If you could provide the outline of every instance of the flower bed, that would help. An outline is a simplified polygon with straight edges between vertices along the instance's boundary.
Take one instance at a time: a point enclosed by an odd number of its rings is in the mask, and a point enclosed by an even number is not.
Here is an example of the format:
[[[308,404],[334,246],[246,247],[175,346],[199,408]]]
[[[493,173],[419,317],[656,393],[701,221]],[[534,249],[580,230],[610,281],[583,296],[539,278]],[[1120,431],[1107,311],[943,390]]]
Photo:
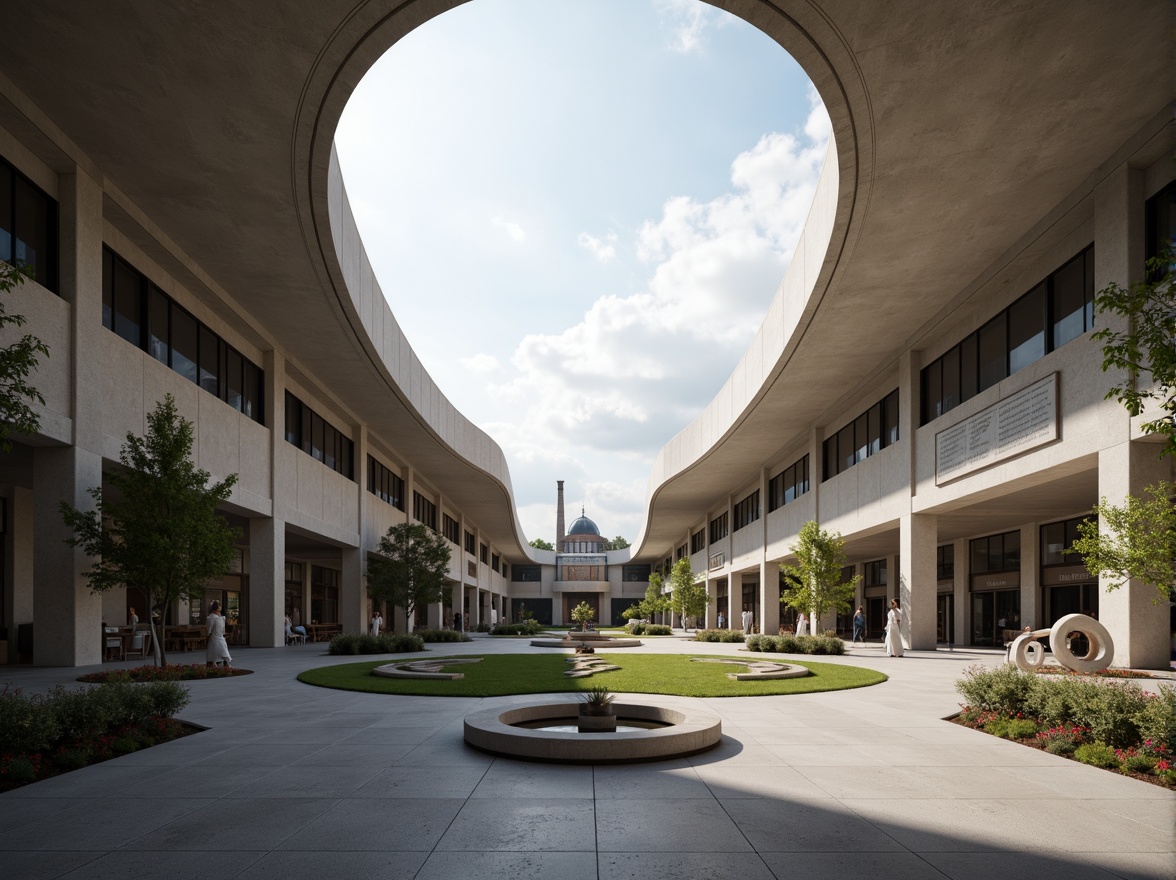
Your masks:
[[[171,717],[188,703],[188,692],[175,682],[158,682],[144,685],[119,682],[70,692],[59,686],[44,696],[25,696],[19,688],[0,691],[0,793],[11,789],[190,734],[195,730]]]
[[[1088,677],[1126,679],[1153,679],[1151,675],[1136,670],[1107,668],[1093,672],[1084,672],[1073,670],[1057,665],[1043,665],[1035,670],[1036,674],[1078,677]]]
[[[1176,744],[1176,688],[1163,683],[1154,695],[1127,681],[1107,681],[1089,677],[1042,678],[1007,665],[993,670],[971,666],[955,687],[968,701],[956,719],[957,723],[1055,754],[1162,786],[1176,787],[1176,765],[1172,762]]]
[[[84,683],[108,683],[131,682],[135,683],[173,681],[186,681],[222,678],[251,674],[251,670],[236,668],[210,667],[205,664],[169,664],[162,667],[151,665],[146,665],[133,668],[98,672],[80,676],[77,680]]]

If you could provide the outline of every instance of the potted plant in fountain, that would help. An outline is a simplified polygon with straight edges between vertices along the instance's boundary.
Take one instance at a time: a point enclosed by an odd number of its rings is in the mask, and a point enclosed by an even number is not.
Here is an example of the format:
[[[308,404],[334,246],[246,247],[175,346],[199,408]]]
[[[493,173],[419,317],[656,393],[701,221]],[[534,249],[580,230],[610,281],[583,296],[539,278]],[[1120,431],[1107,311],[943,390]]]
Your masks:
[[[604,686],[595,686],[583,694],[581,703],[579,707],[578,726],[579,732],[612,732],[616,730],[617,719],[613,702],[615,695]]]
[[[572,619],[580,624],[580,632],[585,634],[588,630],[588,626],[595,617],[595,613],[591,605],[586,602],[581,602],[572,610],[570,615]],[[581,654],[588,654],[595,653],[591,645],[580,642],[576,649],[576,653]],[[569,631],[568,637],[570,640],[574,638]]]

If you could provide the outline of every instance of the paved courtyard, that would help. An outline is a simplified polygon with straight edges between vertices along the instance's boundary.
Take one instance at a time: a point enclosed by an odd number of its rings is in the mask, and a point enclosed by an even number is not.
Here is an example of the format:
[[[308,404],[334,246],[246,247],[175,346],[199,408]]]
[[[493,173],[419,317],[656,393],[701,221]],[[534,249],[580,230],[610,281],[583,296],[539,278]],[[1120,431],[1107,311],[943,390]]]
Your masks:
[[[0,877],[165,880],[229,878],[489,878],[573,880],[628,878],[872,878],[1141,878],[1169,880],[1176,874],[1176,794],[941,721],[958,707],[952,683],[973,662],[995,663],[1001,655],[971,651],[910,652],[902,659],[885,658],[877,644],[834,660],[884,670],[891,680],[871,688],[815,695],[704,700],[650,697],[660,705],[694,704],[722,717],[724,738],[717,750],[687,759],[632,766],[551,766],[492,758],[462,744],[462,718],[472,710],[537,699],[533,696],[485,700],[378,696],[312,688],[294,680],[303,668],[358,659],[324,657],[322,645],[236,650],[236,663],[256,673],[231,680],[191,683],[192,702],[179,716],[209,730],[0,796]],[[0,680],[34,691],[71,680],[83,670],[3,667]],[[434,646],[436,653],[486,654],[535,650],[524,643],[480,638],[469,644]],[[734,653],[734,645],[699,646],[673,638],[634,651]]]

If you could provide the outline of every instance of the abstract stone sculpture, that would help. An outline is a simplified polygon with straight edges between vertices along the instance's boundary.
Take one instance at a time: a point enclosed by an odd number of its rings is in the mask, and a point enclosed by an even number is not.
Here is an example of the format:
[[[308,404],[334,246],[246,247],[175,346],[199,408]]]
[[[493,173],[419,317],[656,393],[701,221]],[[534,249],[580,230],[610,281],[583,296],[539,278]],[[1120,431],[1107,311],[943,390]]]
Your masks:
[[[1114,660],[1114,644],[1109,632],[1100,622],[1091,617],[1081,614],[1070,614],[1061,618],[1050,628],[1023,633],[1014,640],[1010,647],[1010,659],[1018,668],[1028,671],[1034,671],[1043,665],[1045,657],[1043,648],[1037,640],[1048,635],[1051,649],[1055,658],[1062,666],[1075,672],[1088,673],[1095,672],[1109,667]],[[1081,633],[1090,645],[1085,654],[1080,657],[1072,650],[1068,638],[1074,632]]]

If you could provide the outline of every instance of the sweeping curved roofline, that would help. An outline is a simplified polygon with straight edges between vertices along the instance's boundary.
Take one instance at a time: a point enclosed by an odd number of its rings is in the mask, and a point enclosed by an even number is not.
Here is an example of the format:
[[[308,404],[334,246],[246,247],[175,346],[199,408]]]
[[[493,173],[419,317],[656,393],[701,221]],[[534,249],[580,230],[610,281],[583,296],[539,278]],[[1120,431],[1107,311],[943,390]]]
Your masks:
[[[511,525],[519,551],[536,562],[520,528],[507,465],[501,447],[454,408],[430,377],[397,324],[374,275],[349,204],[332,137],[351,92],[372,64],[397,40],[430,17],[410,16],[407,10],[397,10],[364,25],[355,20],[340,28],[322,52],[303,89],[294,144],[294,168],[308,167],[308,177],[294,180],[300,219],[309,250],[322,262],[327,284],[334,291],[339,306],[373,364],[394,394],[402,395],[436,439],[496,483],[506,499]],[[847,87],[829,59],[851,57],[828,24],[805,3],[797,4],[797,13],[809,12],[809,24],[822,31],[820,39],[773,3],[760,2],[749,15],[745,4],[738,5],[746,18],[787,49],[803,67],[820,94],[833,123],[833,132],[815,203],[824,209],[811,213],[793,261],[794,268],[821,259],[835,229],[844,234],[849,228],[854,199],[837,200],[840,189],[857,190],[858,138],[850,113]],[[646,517],[647,525],[662,481],[675,475],[667,463],[672,457],[673,440],[659,456],[650,479],[651,490]],[[770,321],[789,287],[790,269],[764,322]],[[745,368],[765,333],[762,328],[729,383]],[[458,3],[430,3],[433,16]],[[850,66],[851,91],[862,92]],[[838,180],[838,168],[850,169],[851,178]],[[640,537],[630,552],[630,558],[642,549]]]

